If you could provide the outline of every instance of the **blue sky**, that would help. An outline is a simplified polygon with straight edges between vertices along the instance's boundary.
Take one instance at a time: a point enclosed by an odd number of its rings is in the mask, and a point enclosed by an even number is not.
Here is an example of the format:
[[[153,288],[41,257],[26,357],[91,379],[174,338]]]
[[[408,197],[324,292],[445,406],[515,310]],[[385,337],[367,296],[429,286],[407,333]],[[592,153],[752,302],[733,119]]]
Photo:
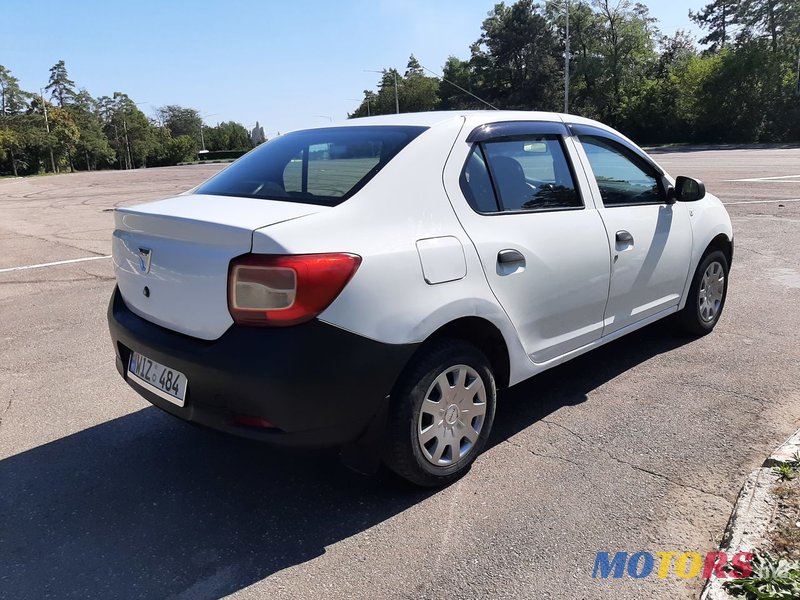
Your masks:
[[[72,2],[44,0],[25,2],[6,0],[0,10],[4,24],[0,44],[0,63],[10,69],[27,91],[46,86],[49,68],[60,59],[65,60],[71,79],[97,96],[126,91],[149,116],[158,105],[178,104],[198,109],[209,125],[222,120],[236,120],[251,128],[258,119],[268,134],[327,122],[323,115],[339,120],[356,107],[364,89],[374,89],[380,76],[364,69],[404,68],[412,51],[423,65],[438,72],[449,54],[467,58],[470,44],[480,36],[480,25],[496,0],[335,0],[331,1],[141,0],[134,2],[87,0]],[[689,9],[697,10],[707,0],[653,0],[646,3],[666,34],[681,28],[697,33],[687,17]]]

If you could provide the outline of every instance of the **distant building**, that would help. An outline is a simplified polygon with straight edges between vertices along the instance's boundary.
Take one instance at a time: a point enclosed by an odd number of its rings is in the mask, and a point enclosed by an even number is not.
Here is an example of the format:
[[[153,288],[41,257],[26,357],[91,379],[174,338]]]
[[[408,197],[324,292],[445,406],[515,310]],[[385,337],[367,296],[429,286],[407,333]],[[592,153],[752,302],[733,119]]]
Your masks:
[[[263,127],[257,121],[255,126],[250,133],[250,135],[253,145],[256,146],[266,141],[266,138]]]

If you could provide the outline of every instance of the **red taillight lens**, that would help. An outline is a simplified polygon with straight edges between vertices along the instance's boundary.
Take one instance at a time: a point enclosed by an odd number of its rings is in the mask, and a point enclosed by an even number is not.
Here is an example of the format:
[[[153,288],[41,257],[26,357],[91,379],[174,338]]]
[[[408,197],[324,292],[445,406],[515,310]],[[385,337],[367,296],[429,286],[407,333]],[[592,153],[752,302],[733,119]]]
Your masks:
[[[270,326],[288,326],[307,321],[315,317],[331,304],[354,274],[361,262],[361,256],[344,253],[289,255],[245,255],[232,261],[229,269],[228,300],[230,314],[236,324]]]

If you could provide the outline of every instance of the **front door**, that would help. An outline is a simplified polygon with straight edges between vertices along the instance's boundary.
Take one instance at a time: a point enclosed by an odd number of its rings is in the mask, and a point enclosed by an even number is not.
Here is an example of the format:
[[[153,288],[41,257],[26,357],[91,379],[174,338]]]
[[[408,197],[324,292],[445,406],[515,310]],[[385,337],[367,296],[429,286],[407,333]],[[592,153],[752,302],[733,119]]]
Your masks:
[[[605,226],[612,255],[612,271],[609,298],[604,320],[604,336],[678,305],[686,283],[692,248],[692,237],[687,203],[667,203],[665,182],[656,167],[622,143],[599,133],[588,133],[577,136],[594,178],[596,199]]]

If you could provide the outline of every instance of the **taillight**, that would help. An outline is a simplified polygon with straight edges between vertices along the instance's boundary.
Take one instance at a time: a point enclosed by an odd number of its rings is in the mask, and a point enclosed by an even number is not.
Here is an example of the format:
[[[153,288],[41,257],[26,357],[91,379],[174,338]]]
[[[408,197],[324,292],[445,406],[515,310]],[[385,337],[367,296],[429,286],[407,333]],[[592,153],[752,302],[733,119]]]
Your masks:
[[[333,302],[354,274],[361,262],[361,256],[344,253],[289,255],[245,255],[235,259],[230,263],[228,289],[228,301],[230,314],[236,324],[270,326],[289,326],[313,319]]]

